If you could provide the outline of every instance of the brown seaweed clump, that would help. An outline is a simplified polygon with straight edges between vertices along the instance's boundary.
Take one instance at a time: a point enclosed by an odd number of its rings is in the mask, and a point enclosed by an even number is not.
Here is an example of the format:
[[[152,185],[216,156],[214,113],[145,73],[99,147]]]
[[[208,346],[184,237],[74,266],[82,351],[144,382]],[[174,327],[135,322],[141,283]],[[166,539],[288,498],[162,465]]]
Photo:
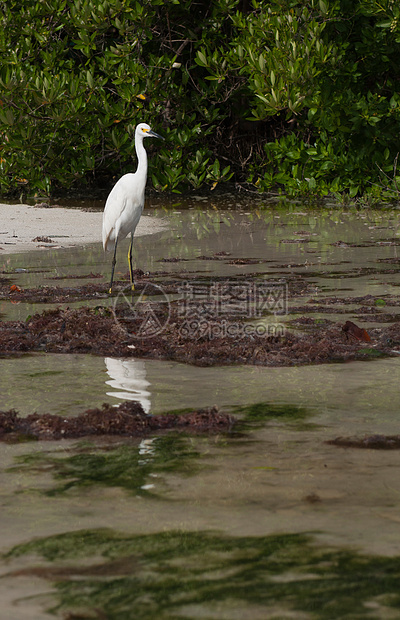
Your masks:
[[[334,439],[326,441],[327,444],[344,447],[364,449],[389,450],[400,449],[400,435],[386,435],[374,434],[376,435],[367,436],[362,438],[352,437],[338,437]]]
[[[113,436],[140,437],[158,431],[170,429],[179,429],[194,432],[213,432],[230,430],[236,419],[231,415],[220,412],[216,406],[181,414],[146,415],[140,403],[133,401],[125,401],[117,407],[104,403],[101,408],[90,409],[75,417],[66,418],[55,414],[41,414],[35,413],[22,418],[15,410],[5,411],[0,411],[0,440],[17,440],[21,438],[44,440],[54,440],[86,437],[91,436]]]
[[[143,316],[130,317],[124,306],[118,307],[114,314],[111,309],[100,306],[93,308],[57,308],[32,316],[26,321],[0,321],[0,353],[4,355],[17,354],[34,351],[44,351],[50,353],[86,353],[116,357],[130,357],[165,360],[170,360],[202,366],[234,364],[245,364],[275,366],[285,366],[367,359],[379,355],[398,355],[400,348],[400,322],[381,328],[374,328],[368,331],[371,342],[366,343],[354,338],[348,339],[340,324],[312,326],[306,333],[300,334],[285,328],[283,333],[274,335],[260,335],[243,330],[235,339],[223,333],[231,325],[235,328],[235,321],[225,317],[219,324],[215,321],[212,326],[214,333],[188,333],[185,322],[173,306],[168,322],[163,315],[168,310],[161,304],[155,307],[158,313],[157,318],[166,327],[154,336],[141,338],[140,333],[143,323]]]

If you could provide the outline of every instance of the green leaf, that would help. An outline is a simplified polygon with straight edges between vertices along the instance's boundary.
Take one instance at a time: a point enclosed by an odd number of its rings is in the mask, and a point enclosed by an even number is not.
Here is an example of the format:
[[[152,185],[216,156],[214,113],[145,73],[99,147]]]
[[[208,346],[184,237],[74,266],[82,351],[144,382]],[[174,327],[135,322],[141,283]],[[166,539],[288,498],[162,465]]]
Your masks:
[[[94,81],[92,73],[88,70],[86,74],[86,76],[87,82],[90,88],[93,89],[94,83]]]
[[[391,28],[392,24],[392,20],[387,20],[383,21],[376,23],[376,27],[381,28],[388,29],[386,28]]]
[[[206,57],[204,53],[200,51],[197,52],[197,57],[196,62],[201,65],[205,67],[209,66],[208,65]]]

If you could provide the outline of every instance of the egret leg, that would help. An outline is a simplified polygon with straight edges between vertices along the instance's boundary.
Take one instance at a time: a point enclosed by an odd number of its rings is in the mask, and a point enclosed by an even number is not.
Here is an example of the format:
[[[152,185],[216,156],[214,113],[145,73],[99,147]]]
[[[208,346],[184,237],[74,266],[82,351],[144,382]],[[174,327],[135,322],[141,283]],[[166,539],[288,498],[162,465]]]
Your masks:
[[[112,292],[112,287],[114,275],[115,265],[116,265],[116,261],[117,243],[118,239],[117,237],[115,241],[115,245],[112,263],[111,278],[109,292],[110,295]]]
[[[130,276],[131,288],[133,292],[135,289],[133,277],[132,255],[133,243],[133,233],[131,236],[131,240],[129,249],[128,254],[128,260]]]

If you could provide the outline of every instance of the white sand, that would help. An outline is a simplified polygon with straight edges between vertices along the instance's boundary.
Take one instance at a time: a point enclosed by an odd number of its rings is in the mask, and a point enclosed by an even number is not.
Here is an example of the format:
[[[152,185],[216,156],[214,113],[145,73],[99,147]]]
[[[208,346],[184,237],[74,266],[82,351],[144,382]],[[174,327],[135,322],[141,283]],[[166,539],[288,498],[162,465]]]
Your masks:
[[[49,247],[58,247],[62,248],[102,241],[102,212],[88,212],[75,209],[68,209],[60,207],[37,207],[20,204],[16,205],[0,204],[0,255],[37,250]],[[160,220],[149,216],[142,216],[134,236],[145,235],[161,231],[166,227]],[[47,237],[51,239],[52,243],[33,241],[37,237]]]

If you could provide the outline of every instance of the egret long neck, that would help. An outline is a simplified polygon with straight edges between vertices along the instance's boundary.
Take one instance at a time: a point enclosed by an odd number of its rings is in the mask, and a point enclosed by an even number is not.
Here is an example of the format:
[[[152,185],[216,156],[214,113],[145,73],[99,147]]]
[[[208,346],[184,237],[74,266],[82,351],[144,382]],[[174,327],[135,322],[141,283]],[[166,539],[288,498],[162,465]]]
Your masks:
[[[143,138],[139,137],[141,138],[135,140],[135,147],[137,155],[138,160],[138,164],[136,173],[142,177],[146,179],[147,175],[147,169],[148,165],[147,160],[147,154],[143,144]]]

